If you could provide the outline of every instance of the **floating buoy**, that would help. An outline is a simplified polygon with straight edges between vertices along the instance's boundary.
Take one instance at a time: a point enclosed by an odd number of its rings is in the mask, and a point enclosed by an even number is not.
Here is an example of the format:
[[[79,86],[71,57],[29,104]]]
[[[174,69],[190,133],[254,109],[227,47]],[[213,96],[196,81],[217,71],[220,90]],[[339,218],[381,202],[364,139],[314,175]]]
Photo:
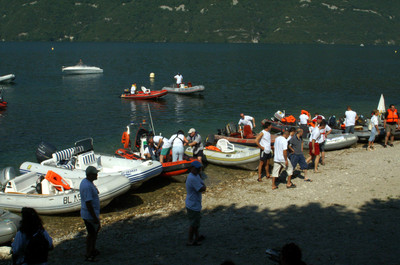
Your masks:
[[[154,73],[150,73],[150,78],[155,78],[155,74]]]
[[[52,52],[54,49],[54,47],[51,47]]]
[[[397,50],[395,50],[395,53],[397,53]]]

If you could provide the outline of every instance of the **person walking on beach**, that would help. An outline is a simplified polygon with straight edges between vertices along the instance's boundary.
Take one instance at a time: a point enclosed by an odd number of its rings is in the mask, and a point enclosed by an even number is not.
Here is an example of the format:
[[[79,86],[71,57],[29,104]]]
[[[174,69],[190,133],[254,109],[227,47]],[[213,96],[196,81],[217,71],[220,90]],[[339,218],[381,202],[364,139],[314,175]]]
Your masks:
[[[176,134],[172,135],[169,141],[171,143],[172,149],[172,162],[179,161],[183,160],[184,149],[184,145],[188,143],[188,141],[184,135],[184,132],[181,130],[179,130]]]
[[[376,135],[380,135],[380,131],[378,127],[378,118],[379,112],[378,110],[374,110],[372,113],[372,116],[370,122],[372,126],[371,130],[371,134],[369,138],[368,143],[367,151],[375,150],[374,149],[374,142]]]
[[[97,179],[98,170],[94,166],[90,166],[86,168],[86,178],[82,180],[79,188],[80,192],[81,204],[81,209],[80,213],[83,220],[85,224],[87,230],[86,247],[86,261],[96,261],[96,257],[100,252],[95,248],[97,239],[98,233],[101,227],[100,220],[100,203],[97,189],[93,182],[93,181]]]
[[[306,162],[303,152],[303,138],[302,140],[303,131],[300,127],[298,130],[297,128],[296,134],[289,140],[288,145],[289,143],[288,148],[292,151],[292,155],[290,157],[290,162],[292,163],[293,169],[295,169],[298,163],[300,165],[300,169],[304,172],[304,181],[308,181],[311,182],[312,180],[308,178],[307,177],[307,173],[308,165]]]
[[[14,240],[11,245],[12,250],[12,254],[13,264],[37,264],[46,265],[48,260],[48,252],[53,249],[53,242],[47,231],[44,229],[42,221],[35,210],[33,208],[23,207],[21,213],[22,218],[20,223],[20,227],[18,231],[15,236]]]
[[[186,188],[187,194],[185,204],[189,221],[189,226],[187,246],[197,246],[201,245],[201,241],[205,239],[205,237],[199,234],[199,230],[201,217],[202,201],[202,193],[206,191],[206,186],[201,178],[201,175],[200,175],[202,167],[201,163],[198,161],[193,161],[191,164],[191,171],[188,176],[186,182]]]
[[[307,164],[314,160],[314,173],[319,173],[318,168],[318,166],[320,158],[320,153],[319,142],[321,135],[321,134],[320,130],[325,128],[326,124],[326,120],[322,120],[320,124],[320,126],[314,128],[312,132],[310,137],[309,148],[309,152],[310,156],[306,159]]]
[[[258,168],[258,182],[262,182],[262,170],[265,169],[267,179],[270,178],[269,166],[269,162],[272,157],[271,150],[271,136],[270,131],[272,127],[272,126],[271,122],[266,121],[268,122],[263,123],[263,128],[264,128],[257,136],[255,140],[255,141],[257,145],[260,149],[260,160]]]
[[[350,133],[354,134],[354,129],[356,121],[358,118],[358,116],[356,112],[352,110],[350,106],[347,106],[347,110],[345,113],[345,133]]]
[[[321,159],[321,165],[325,165],[325,146],[326,140],[328,136],[332,131],[331,127],[328,125],[326,121],[325,122],[325,126],[323,129],[321,126],[322,119],[317,121],[321,136],[320,137],[318,141],[320,151]]]
[[[175,78],[173,79],[176,79],[176,82],[178,89],[180,86],[183,82],[183,76],[179,73],[173,77]]]
[[[400,121],[397,109],[395,107],[393,104],[391,104],[385,114],[384,125],[385,131],[386,131],[384,148],[385,147],[386,149],[388,142],[390,136],[390,142],[389,146],[393,147],[394,135],[397,128],[396,127],[397,125],[400,126]]]
[[[245,116],[242,112],[240,115],[240,117],[241,117],[238,123],[239,127],[239,131],[241,131],[241,127],[239,126],[244,125],[249,125],[251,128],[251,130],[256,127],[255,120],[252,116],[246,115]]]
[[[295,188],[296,186],[291,182],[291,178],[293,173],[293,168],[291,163],[289,162],[287,148],[288,144],[287,139],[289,137],[289,133],[288,131],[284,131],[282,136],[277,137],[274,144],[274,164],[272,174],[272,188],[273,190],[278,188],[275,183],[276,183],[276,179],[279,177],[280,171],[283,168],[287,173],[288,174],[286,187],[289,188]]]
[[[193,157],[199,160],[200,163],[202,163],[203,152],[204,148],[202,141],[201,135],[197,133],[195,129],[193,128],[192,128],[188,131],[188,135],[189,134],[187,138],[188,142],[188,146],[194,147],[193,148]]]

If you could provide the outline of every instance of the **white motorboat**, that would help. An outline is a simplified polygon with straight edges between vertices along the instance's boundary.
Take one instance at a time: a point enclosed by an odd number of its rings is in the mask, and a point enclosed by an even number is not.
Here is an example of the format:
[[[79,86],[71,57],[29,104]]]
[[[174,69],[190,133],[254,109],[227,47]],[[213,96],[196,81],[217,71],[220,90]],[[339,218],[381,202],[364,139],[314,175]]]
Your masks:
[[[54,178],[54,172],[49,172],[45,174],[34,172],[26,173],[16,177],[12,168],[7,168],[2,171],[1,181],[4,188],[0,193],[0,207],[12,211],[20,212],[23,207],[29,207],[34,208],[39,214],[58,214],[76,211],[80,210],[81,206],[80,197],[79,186],[82,179],[78,178]],[[131,186],[128,179],[122,176],[104,176],[93,181],[99,192],[100,206],[103,207],[109,204],[113,198],[123,194],[129,190]]]
[[[358,139],[358,136],[354,134],[350,134],[346,133],[347,134],[343,134],[337,133],[339,134],[329,134],[327,137],[325,144],[325,150],[328,151],[341,149],[349,147],[357,143]],[[305,149],[309,149],[309,139],[304,139],[304,143],[303,148]]]
[[[223,166],[236,167],[249,170],[257,170],[259,162],[260,149],[254,147],[235,144],[230,143],[227,139],[221,139],[217,141],[216,146],[211,149],[206,148],[202,151],[206,157],[207,161],[213,164],[219,165]],[[193,154],[193,147],[189,147],[185,150],[185,154],[192,156]]]
[[[130,160],[107,155],[102,155],[94,153],[93,148],[93,138],[88,138],[75,143],[75,147],[70,148],[52,153],[49,159],[45,160],[40,163],[28,162],[24,162],[20,167],[20,173],[35,172],[45,174],[50,170],[54,171],[62,177],[71,179],[78,178],[82,179],[85,178],[85,169],[89,166],[94,166],[99,170],[98,177],[100,179],[107,176],[124,176],[129,179],[133,187],[137,187],[143,182],[161,174],[163,169],[161,163],[157,161]]]
[[[17,232],[20,225],[21,218],[20,216],[3,209],[0,209],[0,244],[11,242]]]
[[[190,82],[186,85],[182,84],[178,87],[176,85],[172,85],[167,87],[163,87],[162,90],[166,90],[169,92],[167,93],[186,94],[197,94],[202,92],[206,89],[205,88],[203,85],[199,85],[193,86]]]
[[[74,75],[85,74],[98,74],[103,73],[103,69],[99,68],[99,67],[83,65],[84,64],[77,64],[79,65],[64,67],[63,65],[62,70],[62,72],[66,74]]]
[[[10,83],[14,81],[15,79],[15,75],[13,74],[6,74],[8,75],[0,76],[0,83]]]

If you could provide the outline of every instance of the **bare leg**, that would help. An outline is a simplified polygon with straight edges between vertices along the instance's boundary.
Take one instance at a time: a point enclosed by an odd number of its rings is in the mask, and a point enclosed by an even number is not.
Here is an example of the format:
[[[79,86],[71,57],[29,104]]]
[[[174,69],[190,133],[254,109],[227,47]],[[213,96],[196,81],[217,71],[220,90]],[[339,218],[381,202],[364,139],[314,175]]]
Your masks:
[[[277,189],[277,186],[275,185],[276,177],[272,177],[272,190]]]
[[[287,187],[288,187],[294,184],[291,183],[291,179],[292,175],[291,175],[287,177]]]
[[[391,135],[390,140],[390,144],[392,145],[394,141],[394,135]]]
[[[318,171],[318,167],[320,156],[320,155],[316,155],[315,157],[314,164],[314,172],[320,172]]]
[[[266,178],[270,178],[271,177],[269,171],[269,159],[268,159],[265,164],[265,166]]]
[[[264,162],[260,160],[258,168],[258,181],[261,182],[262,180],[262,171]]]
[[[385,138],[385,145],[386,147],[390,134],[390,132],[387,132]]]

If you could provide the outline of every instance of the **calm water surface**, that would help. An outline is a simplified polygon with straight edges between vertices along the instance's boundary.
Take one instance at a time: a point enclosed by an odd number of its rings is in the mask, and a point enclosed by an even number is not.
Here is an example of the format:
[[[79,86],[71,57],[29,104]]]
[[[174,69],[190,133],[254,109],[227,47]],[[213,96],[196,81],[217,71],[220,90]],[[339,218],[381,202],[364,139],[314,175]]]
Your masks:
[[[0,75],[11,73],[16,74],[16,84],[2,87],[10,107],[0,115],[0,167],[13,166],[17,168],[23,161],[35,161],[35,150],[42,139],[61,149],[73,146],[74,142],[82,138],[93,137],[96,152],[112,154],[120,145],[120,137],[128,123],[148,119],[148,104],[151,109],[156,132],[169,136],[181,128],[185,131],[194,126],[204,137],[231,121],[238,121],[241,112],[254,116],[258,124],[263,118],[270,117],[279,109],[297,115],[302,108],[313,112],[319,112],[326,116],[333,114],[342,115],[348,103],[360,114],[368,115],[371,109],[376,108],[381,92],[385,95],[387,103],[400,104],[398,89],[400,85],[399,67],[400,58],[396,47],[370,47],[342,46],[221,44],[142,44],[120,43],[45,43],[0,43]],[[206,89],[203,97],[182,96],[170,94],[158,101],[136,101],[120,99],[119,95],[133,83],[157,90],[173,82],[173,76],[178,72],[182,72],[185,81],[205,85]],[[103,75],[71,76],[62,76],[61,67],[76,64],[80,58],[87,64],[104,68]],[[154,82],[150,82],[149,75],[153,71],[156,76]]]

